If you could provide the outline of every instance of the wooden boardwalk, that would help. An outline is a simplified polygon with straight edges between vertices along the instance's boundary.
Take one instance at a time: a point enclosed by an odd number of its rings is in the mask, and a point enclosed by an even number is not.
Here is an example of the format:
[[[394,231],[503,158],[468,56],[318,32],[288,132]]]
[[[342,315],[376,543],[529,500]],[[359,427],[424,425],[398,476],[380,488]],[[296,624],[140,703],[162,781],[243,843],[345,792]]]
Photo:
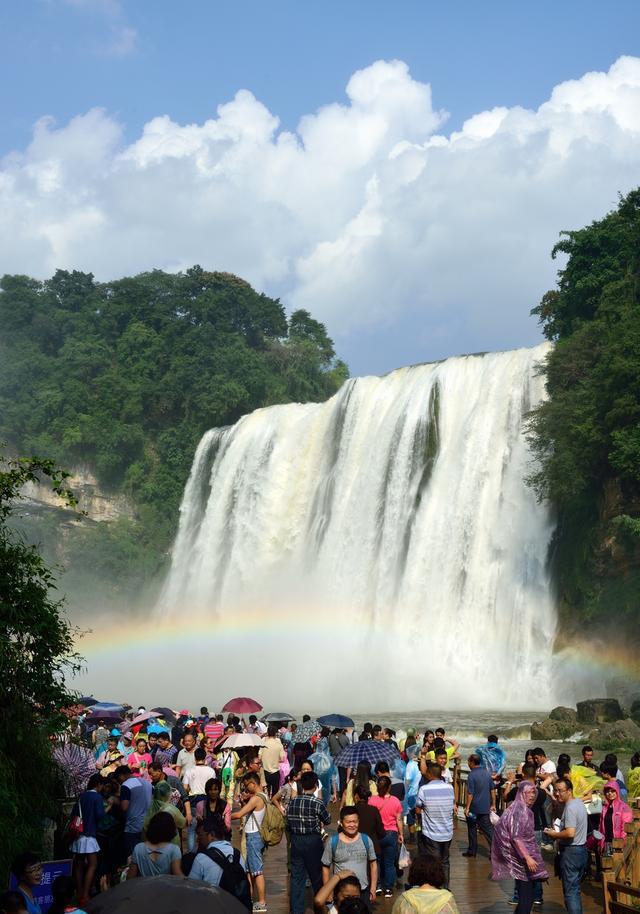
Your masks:
[[[461,857],[467,846],[465,823],[457,822],[451,849],[451,882],[450,886],[461,914],[506,914],[515,910],[509,904],[513,887],[512,883],[496,883],[489,879],[490,869],[488,851],[480,835],[478,856],[473,860]],[[265,858],[265,873],[267,888],[267,903],[269,914],[289,914],[289,903],[286,874],[286,843],[284,839],[278,847],[268,849]],[[543,914],[560,914],[565,911],[560,880],[552,876],[544,888],[544,903],[542,907],[535,907],[534,912],[539,911]],[[583,902],[584,914],[599,914],[603,911],[601,883],[587,881],[583,882]],[[399,886],[393,899],[384,900],[380,895],[374,907],[375,914],[391,914],[394,899],[402,890]],[[312,899],[310,889],[307,894],[307,911],[312,913]],[[544,854],[550,870],[553,866],[552,856]]]

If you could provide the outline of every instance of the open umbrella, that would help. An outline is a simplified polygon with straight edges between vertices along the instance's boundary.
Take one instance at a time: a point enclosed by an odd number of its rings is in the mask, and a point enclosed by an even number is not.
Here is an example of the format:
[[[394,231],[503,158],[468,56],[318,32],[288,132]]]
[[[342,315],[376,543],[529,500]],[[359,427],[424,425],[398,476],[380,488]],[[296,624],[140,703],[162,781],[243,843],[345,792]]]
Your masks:
[[[156,719],[162,715],[158,712],[146,712],[139,715],[130,721],[130,727],[150,720]]]
[[[123,709],[128,706],[123,704],[103,701],[94,701],[94,707],[98,707],[102,709],[114,708],[119,709]]]
[[[259,747],[263,747],[265,744],[262,738],[255,734],[245,733],[229,735],[222,744],[222,748],[239,748],[252,746]]]
[[[258,702],[251,698],[245,697],[237,697],[230,700],[223,706],[222,711],[240,714],[255,713],[262,710],[262,706]]]
[[[338,714],[329,714],[317,718],[318,722],[324,726],[332,728],[347,728],[355,726],[354,721],[350,718],[344,715]]]
[[[160,715],[167,723],[173,724],[177,721],[177,716],[175,712],[169,708],[165,707],[156,707],[151,710],[154,712],[158,712]]]
[[[210,886],[199,880],[193,880],[180,876],[167,875],[150,878],[139,878],[122,882],[107,891],[97,895],[83,906],[89,914],[129,914],[133,911],[151,911],[155,914],[241,914],[247,914],[247,909],[229,892],[217,887]]]
[[[304,743],[310,741],[313,736],[321,732],[323,726],[316,720],[311,718],[311,720],[304,722],[297,727],[293,739],[295,743]]]
[[[295,717],[285,712],[272,712],[260,718],[266,723],[275,722],[286,722],[295,721]]]
[[[96,773],[95,761],[92,751],[71,741],[66,740],[58,742],[53,750],[53,757],[61,772],[67,796],[72,797],[78,796],[85,789],[90,776]]]
[[[364,761],[374,764],[380,761],[385,761],[391,764],[399,755],[398,751],[392,746],[382,741],[372,740],[364,740],[347,746],[335,759],[336,766],[341,767],[355,767],[359,762]]]
[[[90,721],[96,722],[100,720],[107,721],[118,721],[122,720],[124,716],[123,711],[116,708],[96,708],[94,705],[91,709]]]
[[[87,708],[93,705],[98,704],[98,700],[91,696],[83,696],[78,699],[78,703],[82,705]]]

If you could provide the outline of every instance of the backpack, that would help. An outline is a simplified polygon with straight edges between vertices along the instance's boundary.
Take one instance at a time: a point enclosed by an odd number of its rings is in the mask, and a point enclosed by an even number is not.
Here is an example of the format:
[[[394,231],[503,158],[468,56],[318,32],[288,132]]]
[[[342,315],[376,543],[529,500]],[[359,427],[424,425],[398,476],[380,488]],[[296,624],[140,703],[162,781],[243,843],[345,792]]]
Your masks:
[[[285,829],[285,821],[284,817],[280,811],[269,799],[264,793],[258,793],[265,803],[265,814],[261,825],[259,831],[265,846],[274,846],[279,844],[282,839]]]
[[[337,833],[332,836],[331,842],[332,856],[332,860],[335,856],[335,852],[338,845],[339,838],[339,834]],[[360,836],[362,839],[366,852],[368,859],[369,855],[369,844],[370,840],[368,836],[362,832],[360,832]]]
[[[209,847],[204,853],[223,870],[219,887],[231,895],[246,908],[250,911],[252,910],[252,903],[250,886],[246,871],[241,863],[240,851],[234,847],[232,859],[228,858],[219,849]]]

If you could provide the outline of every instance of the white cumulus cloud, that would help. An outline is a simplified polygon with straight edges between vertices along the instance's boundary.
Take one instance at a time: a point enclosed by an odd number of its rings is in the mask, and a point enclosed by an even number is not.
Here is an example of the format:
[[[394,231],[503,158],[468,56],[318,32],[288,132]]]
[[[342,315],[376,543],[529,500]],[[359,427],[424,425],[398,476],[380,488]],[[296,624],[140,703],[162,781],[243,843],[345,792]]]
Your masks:
[[[561,229],[579,227],[616,205],[618,191],[626,192],[640,181],[640,58],[622,57],[608,70],[560,84],[537,110],[501,107],[477,113],[455,132],[445,133],[446,114],[434,107],[430,86],[414,80],[403,61],[378,61],[353,75],[346,88],[346,98],[303,117],[295,133],[280,129],[278,118],[245,89],[202,124],[179,125],[165,115],[149,121],[133,144],[123,144],[121,126],[106,111],[95,109],[59,127],[45,117],[36,124],[30,145],[0,162],[0,271],[47,276],[57,267],[87,269],[104,279],[151,268],[178,269],[194,264],[236,272],[293,307],[305,307],[327,323],[348,354],[371,346],[369,362],[359,351],[355,367],[387,368],[396,363],[464,351],[511,346],[535,341],[537,330],[527,311],[555,279],[549,251]]]

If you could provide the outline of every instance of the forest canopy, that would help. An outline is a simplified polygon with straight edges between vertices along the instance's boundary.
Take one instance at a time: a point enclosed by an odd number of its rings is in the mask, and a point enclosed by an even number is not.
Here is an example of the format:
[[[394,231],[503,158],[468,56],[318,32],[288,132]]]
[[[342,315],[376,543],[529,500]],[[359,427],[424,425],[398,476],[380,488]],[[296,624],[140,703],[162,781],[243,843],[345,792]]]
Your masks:
[[[545,364],[548,399],[533,412],[530,425],[531,441],[540,464],[530,480],[541,497],[548,498],[557,510],[558,523],[552,550],[553,567],[560,594],[563,620],[578,627],[585,621],[605,628],[614,622],[637,639],[640,598],[640,188],[621,199],[616,210],[581,230],[564,232],[551,253],[568,255],[566,265],[559,272],[558,288],[546,293],[532,313],[537,314],[546,337],[556,343]]]
[[[323,324],[301,309],[288,317],[281,302],[255,291],[248,283],[232,274],[206,271],[198,265],[180,274],[154,271],[99,284],[90,273],[60,270],[44,282],[22,275],[5,275],[0,282],[0,438],[15,453],[44,455],[67,467],[87,466],[106,490],[125,493],[136,507],[136,520],[72,539],[68,549],[90,561],[91,553],[101,556],[105,578],[122,571],[132,548],[136,564],[144,568],[146,557],[166,551],[176,530],[179,503],[198,441],[207,429],[232,423],[257,407],[295,401],[321,401],[334,394],[349,374],[346,365],[335,357],[334,346]],[[100,550],[94,549],[90,539],[100,538]]]

